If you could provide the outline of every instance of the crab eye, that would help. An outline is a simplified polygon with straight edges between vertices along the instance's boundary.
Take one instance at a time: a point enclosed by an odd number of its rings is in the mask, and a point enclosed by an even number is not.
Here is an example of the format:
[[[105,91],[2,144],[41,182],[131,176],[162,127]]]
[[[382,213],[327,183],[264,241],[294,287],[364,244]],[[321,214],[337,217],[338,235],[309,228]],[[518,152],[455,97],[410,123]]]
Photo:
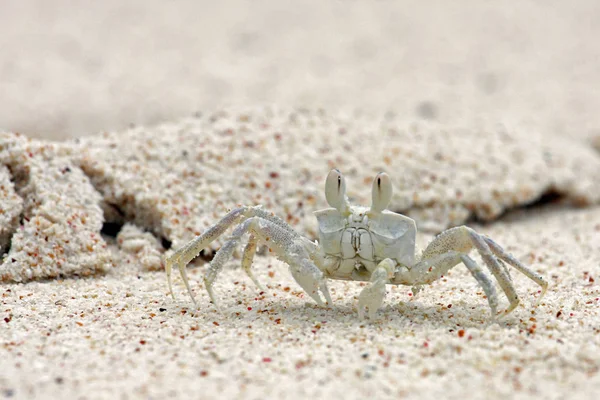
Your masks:
[[[372,202],[371,211],[379,213],[380,212],[387,208],[391,199],[392,195],[392,185],[391,181],[389,177],[390,176],[383,172],[378,174],[375,178],[373,182],[372,191]]]
[[[330,206],[340,210],[345,202],[345,198],[346,188],[345,180],[343,176],[339,170],[333,168],[329,173],[326,179],[325,188],[325,193],[327,202]]]

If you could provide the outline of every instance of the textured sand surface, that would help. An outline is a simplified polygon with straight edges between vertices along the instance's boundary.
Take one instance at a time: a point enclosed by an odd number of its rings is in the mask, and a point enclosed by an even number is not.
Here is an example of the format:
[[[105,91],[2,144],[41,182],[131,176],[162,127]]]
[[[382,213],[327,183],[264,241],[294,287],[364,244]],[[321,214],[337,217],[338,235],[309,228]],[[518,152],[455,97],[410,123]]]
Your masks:
[[[103,195],[108,214],[115,208],[128,219],[170,241],[178,247],[214,223],[230,209],[239,204],[262,204],[310,237],[316,238],[313,211],[327,207],[323,194],[325,177],[331,168],[338,168],[347,176],[350,201],[359,204],[371,204],[371,181],[378,172],[385,171],[391,176],[395,192],[390,208],[416,218],[420,227],[436,231],[461,224],[471,217],[487,221],[496,218],[508,209],[529,204],[549,193],[561,194],[567,203],[583,205],[597,203],[600,199],[600,156],[588,145],[553,135],[499,126],[467,128],[414,122],[392,116],[331,114],[324,110],[294,110],[272,107],[256,108],[222,110],[173,123],[148,128],[144,127],[80,139],[71,150],[76,161]]]
[[[25,0],[0,4],[0,130],[48,140],[67,140],[64,144],[31,142],[11,134],[0,135],[0,251],[4,254],[2,271],[8,279],[54,278],[50,280],[0,284],[0,398],[309,398],[592,399],[600,398],[600,219],[597,158],[591,148],[600,149],[600,46],[600,5],[597,1],[500,3],[372,1],[234,1],[214,2],[108,1],[82,4],[68,0]],[[259,193],[299,230],[311,235],[315,228],[310,212],[323,206],[322,179],[333,164],[345,170],[352,199],[367,203],[371,178],[381,168],[389,171],[396,187],[395,206],[418,218],[419,226],[434,229],[471,218],[500,220],[472,227],[494,239],[550,281],[548,293],[537,308],[538,286],[516,272],[512,273],[522,304],[500,324],[491,324],[487,299],[462,265],[414,298],[408,287],[390,288],[378,322],[366,325],[356,318],[356,304],[362,286],[351,282],[332,282],[333,308],[323,310],[307,300],[280,261],[257,255],[254,272],[267,289],[260,294],[233,260],[214,286],[225,315],[217,314],[202,285],[204,266],[197,262],[189,270],[199,309],[193,309],[180,280],[175,278],[175,302],[168,295],[159,257],[163,245],[180,243],[220,215],[228,200],[255,202]],[[564,203],[510,211],[554,190]],[[270,108],[299,114],[297,119],[274,117],[268,127],[255,117]],[[115,237],[97,236],[103,220],[125,225]],[[209,112],[225,107],[235,111],[226,119]],[[223,147],[206,152],[198,136]],[[426,232],[418,235],[418,245],[423,248],[433,236]],[[61,273],[50,256],[66,258]],[[209,203],[210,210],[177,207]],[[239,163],[223,170],[220,159]],[[58,230],[58,235],[43,235],[43,230]],[[362,156],[379,151],[380,158]],[[392,141],[373,140],[380,134]]]
[[[104,220],[100,202],[101,198],[81,169],[76,167],[57,145],[41,143],[23,136],[0,133],[0,165],[8,167],[10,174],[9,182],[5,183],[7,190],[17,191],[11,196],[0,199],[1,215],[11,216],[9,223],[1,225],[0,232],[9,232],[10,248],[7,243],[3,248],[0,281],[25,281],[75,275],[85,276],[109,270],[112,262],[105,242],[100,235]]]
[[[141,127],[122,132],[92,136],[59,144],[42,142],[4,133],[0,147],[0,164],[9,166],[19,196],[0,200],[0,207],[7,210],[2,232],[13,233],[11,249],[3,256],[0,272],[1,280],[24,281],[104,272],[112,262],[100,234],[103,224],[127,225],[116,242],[124,249],[141,257],[144,269],[159,269],[161,244],[178,248],[219,220],[227,211],[239,205],[261,204],[313,240],[317,238],[313,211],[327,207],[323,194],[325,175],[334,166],[347,176],[351,203],[369,205],[372,178],[381,170],[390,173],[396,191],[389,208],[415,218],[420,228],[436,232],[465,223],[470,218],[493,220],[512,208],[530,204],[549,194],[561,196],[564,204],[591,205],[600,201],[600,156],[589,146],[570,139],[504,128],[452,128],[429,123],[413,123],[395,118],[338,114],[330,115],[324,110],[289,110],[272,107],[224,110],[156,127]],[[22,225],[15,224],[20,202],[24,202]],[[218,249],[222,241],[217,239],[211,249]]]
[[[412,299],[408,286],[390,289],[378,322],[365,325],[356,319],[356,300],[361,288],[358,283],[332,282],[333,308],[322,310],[306,299],[281,262],[259,256],[254,268],[257,277],[268,289],[260,294],[239,268],[227,269],[214,287],[225,315],[218,315],[201,286],[203,266],[190,271],[200,310],[194,311],[180,281],[176,280],[177,302],[167,296],[164,273],[139,273],[136,265],[124,265],[104,277],[1,286],[3,316],[0,381],[4,395],[21,398],[69,396],[73,398],[187,398],[307,398],[367,398],[490,398],[594,399],[600,392],[600,291],[596,283],[600,276],[600,208],[559,212],[552,208],[511,215],[502,222],[474,228],[496,239],[519,258],[549,278],[549,291],[538,307],[534,307],[539,287],[516,272],[512,275],[523,303],[500,324],[489,324],[489,309],[480,289],[462,265]],[[421,244],[427,243],[431,236],[418,236]]]

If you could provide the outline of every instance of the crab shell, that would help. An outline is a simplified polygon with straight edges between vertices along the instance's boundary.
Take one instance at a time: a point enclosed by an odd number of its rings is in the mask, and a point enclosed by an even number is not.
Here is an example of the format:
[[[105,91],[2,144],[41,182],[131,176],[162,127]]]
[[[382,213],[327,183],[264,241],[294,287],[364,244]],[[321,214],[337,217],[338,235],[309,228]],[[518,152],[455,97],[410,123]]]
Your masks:
[[[351,272],[359,263],[369,271],[373,271],[378,263],[387,257],[394,260],[400,265],[411,266],[415,264],[416,226],[414,219],[404,216],[385,209],[389,203],[392,195],[392,186],[388,175],[384,173],[378,174],[374,180],[372,190],[373,200],[372,207],[350,206],[345,193],[345,179],[338,170],[332,170],[329,174],[326,181],[326,198],[331,208],[320,210],[314,213],[318,221],[319,227],[319,243],[325,256],[338,258],[341,265],[337,265],[334,271],[329,272],[335,277],[344,279],[344,271]]]

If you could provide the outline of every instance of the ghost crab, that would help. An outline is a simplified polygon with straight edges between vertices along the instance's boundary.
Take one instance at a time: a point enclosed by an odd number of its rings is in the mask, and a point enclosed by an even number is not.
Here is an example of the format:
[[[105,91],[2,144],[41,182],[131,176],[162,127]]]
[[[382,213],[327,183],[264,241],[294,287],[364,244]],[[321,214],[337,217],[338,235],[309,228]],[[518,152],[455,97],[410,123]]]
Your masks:
[[[466,226],[451,228],[439,234],[419,256],[415,254],[416,224],[411,218],[386,210],[392,196],[392,183],[387,173],[380,173],[375,177],[372,187],[372,203],[370,207],[352,206],[347,200],[345,178],[336,168],[326,176],[325,193],[329,208],[315,212],[319,227],[319,242],[314,242],[300,235],[281,219],[259,206],[244,206],[231,210],[217,223],[166,258],[166,270],[169,289],[174,299],[171,277],[172,267],[177,266],[190,296],[196,305],[185,270],[186,265],[233,224],[238,224],[229,238],[216,253],[204,278],[205,286],[214,305],[218,307],[212,286],[218,274],[244,235],[248,232],[249,238],[242,255],[241,263],[245,272],[258,288],[263,289],[251,271],[251,266],[258,244],[265,244],[288,266],[295,280],[318,305],[333,304],[326,283],[326,279],[369,281],[358,298],[358,310],[361,320],[367,313],[371,320],[384,300],[387,284],[412,286],[413,293],[417,293],[421,286],[437,280],[458,264],[464,264],[486,294],[493,319],[498,316],[498,297],[495,284],[490,277],[468,254],[472,249],[476,249],[508,299],[510,306],[500,314],[508,314],[518,305],[519,300],[506,265],[510,265],[541,286],[540,300],[547,288],[547,282],[537,273],[525,266],[491,239]]]

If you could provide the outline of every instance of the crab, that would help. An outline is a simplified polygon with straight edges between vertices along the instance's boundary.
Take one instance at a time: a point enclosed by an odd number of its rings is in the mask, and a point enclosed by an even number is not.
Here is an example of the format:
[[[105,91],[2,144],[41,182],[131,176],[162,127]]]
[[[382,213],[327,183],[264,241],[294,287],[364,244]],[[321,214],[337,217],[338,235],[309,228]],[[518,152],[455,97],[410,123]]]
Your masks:
[[[292,277],[319,306],[331,305],[332,301],[327,285],[327,279],[368,282],[358,297],[358,317],[374,319],[384,300],[387,285],[408,285],[416,296],[422,286],[441,278],[452,268],[462,263],[482,288],[487,298],[493,320],[509,313],[519,304],[519,299],[508,270],[507,263],[542,287],[538,301],[546,293],[547,283],[541,275],[524,265],[490,238],[466,226],[455,227],[444,231],[434,238],[421,254],[416,253],[416,225],[414,220],[404,215],[387,210],[392,196],[392,184],[389,176],[383,172],[376,175],[372,185],[372,203],[370,207],[350,205],[346,193],[346,180],[339,170],[333,169],[328,174],[325,184],[325,196],[330,207],[316,212],[319,240],[314,242],[296,232],[291,226],[261,206],[241,206],[230,211],[218,222],[167,257],[165,261],[169,291],[175,299],[171,277],[173,265],[177,267],[192,301],[196,304],[186,273],[186,265],[230,227],[237,224],[231,235],[216,253],[204,277],[204,284],[214,306],[220,311],[213,289],[215,279],[246,233],[249,237],[242,254],[241,263],[243,270],[260,290],[264,290],[250,268],[258,245],[266,245],[288,266]],[[498,313],[498,296],[495,283],[490,276],[469,254],[473,249],[477,250],[486,266],[508,299],[508,308]]]

